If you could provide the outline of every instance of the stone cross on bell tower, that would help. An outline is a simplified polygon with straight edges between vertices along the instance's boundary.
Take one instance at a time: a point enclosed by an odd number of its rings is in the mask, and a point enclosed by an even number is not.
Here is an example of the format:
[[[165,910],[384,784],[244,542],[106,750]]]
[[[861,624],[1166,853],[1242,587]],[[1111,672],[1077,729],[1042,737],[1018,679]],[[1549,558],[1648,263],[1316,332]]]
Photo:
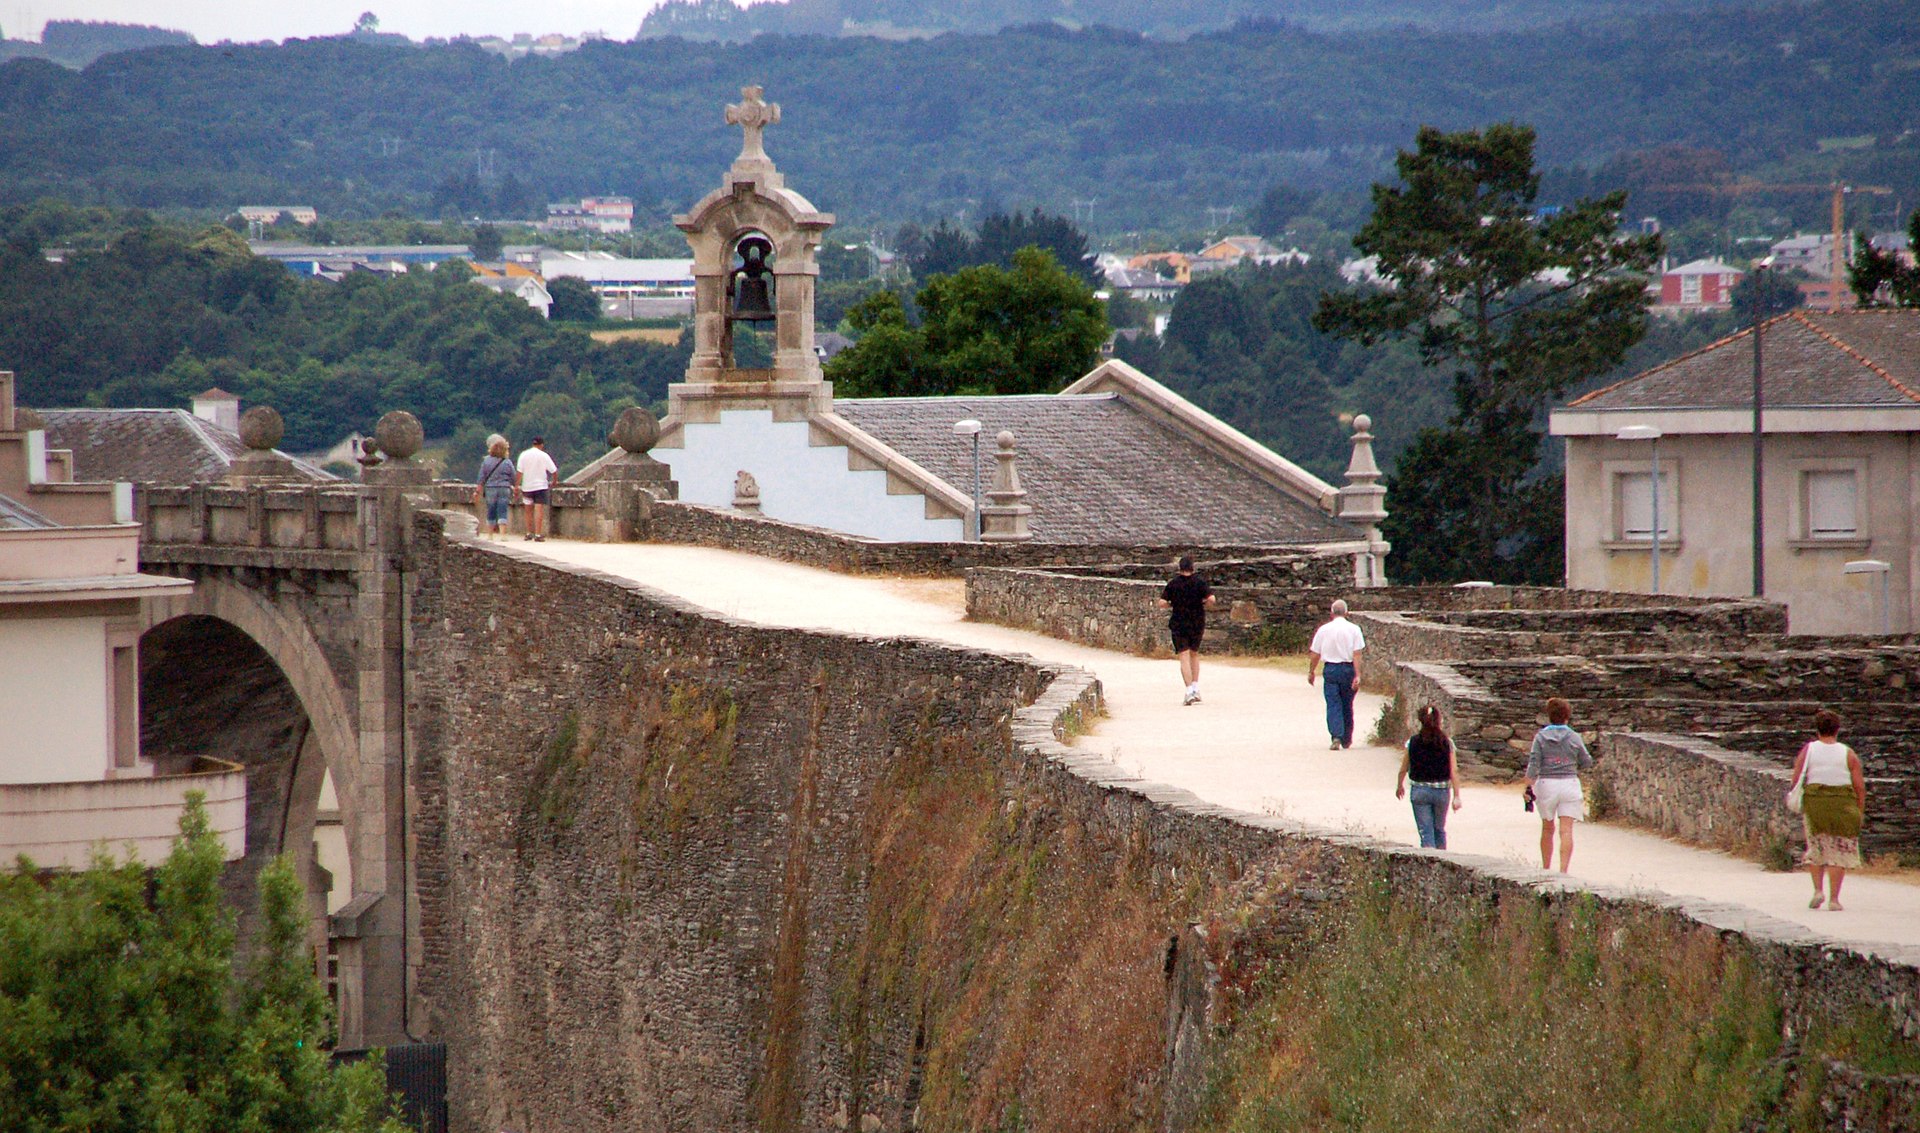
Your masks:
[[[741,151],[734,163],[733,170],[760,169],[772,173],[774,166],[763,147],[763,134],[766,127],[781,122],[781,110],[779,105],[766,103],[762,98],[763,88],[759,86],[742,87],[742,103],[727,106],[724,119],[728,124],[741,126],[743,133],[743,143]]]
[[[764,128],[781,120],[780,106],[764,101],[760,86],[745,86],[740,102],[725,107],[725,122],[743,129],[743,147],[716,189],[674,222],[689,239],[695,281],[694,348],[684,383],[670,391],[670,418],[679,404],[714,399],[737,401],[744,396],[767,402],[801,402],[823,409],[832,401],[815,350],[813,318],[818,246],[834,219],[788,187],[763,148]],[[773,337],[773,365],[765,370],[737,366],[732,345],[737,330],[751,326]]]

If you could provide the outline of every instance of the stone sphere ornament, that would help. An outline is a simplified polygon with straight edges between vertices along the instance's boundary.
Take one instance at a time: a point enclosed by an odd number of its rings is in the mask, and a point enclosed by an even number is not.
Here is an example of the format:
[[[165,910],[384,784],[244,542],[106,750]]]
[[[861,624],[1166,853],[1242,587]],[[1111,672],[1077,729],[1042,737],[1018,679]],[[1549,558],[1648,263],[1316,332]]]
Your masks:
[[[275,449],[282,440],[284,433],[284,422],[282,416],[272,408],[261,404],[247,409],[238,422],[238,433],[242,441],[252,451],[266,451]]]
[[[424,443],[424,432],[419,420],[412,414],[404,410],[394,410],[381,417],[375,426],[375,435],[380,451],[392,459],[405,461],[415,455]]]
[[[626,409],[621,413],[608,437],[609,447],[618,447],[631,454],[645,454],[656,444],[660,435],[659,423],[649,411],[642,407],[634,406]]]

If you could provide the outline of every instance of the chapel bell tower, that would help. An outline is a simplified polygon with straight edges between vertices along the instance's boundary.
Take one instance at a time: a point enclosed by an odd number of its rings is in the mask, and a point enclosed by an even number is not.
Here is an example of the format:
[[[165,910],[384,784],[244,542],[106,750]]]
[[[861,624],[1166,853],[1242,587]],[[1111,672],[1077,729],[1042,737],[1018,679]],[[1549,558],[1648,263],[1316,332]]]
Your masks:
[[[726,122],[743,128],[743,146],[719,189],[710,192],[688,214],[675,217],[675,224],[686,234],[693,257],[695,284],[694,349],[685,379],[689,386],[757,384],[770,396],[796,396],[809,401],[827,396],[814,343],[814,296],[819,242],[834,220],[788,187],[763,148],[763,129],[780,121],[780,106],[762,101],[762,87],[743,87],[741,102],[726,108]],[[771,333],[774,343],[772,370],[742,369],[736,364],[733,347],[736,331],[744,326]]]

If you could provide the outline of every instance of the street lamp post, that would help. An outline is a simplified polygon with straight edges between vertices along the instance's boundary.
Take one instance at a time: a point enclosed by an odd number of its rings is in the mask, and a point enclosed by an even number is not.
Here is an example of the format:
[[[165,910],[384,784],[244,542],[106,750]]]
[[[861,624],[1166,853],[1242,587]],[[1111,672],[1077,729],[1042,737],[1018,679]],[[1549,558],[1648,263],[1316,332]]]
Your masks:
[[[972,437],[972,494],[973,510],[971,522],[971,539],[976,542],[981,540],[981,489],[980,466],[980,436],[983,428],[980,420],[968,418],[955,423],[952,427],[955,436]]]
[[[1890,574],[1890,563],[1882,560],[1856,560],[1845,563],[1843,573],[1847,575],[1866,574],[1878,574],[1881,581],[1881,595],[1880,600],[1882,619],[1882,635],[1892,635],[1889,580]]]
[[[1624,441],[1651,441],[1651,473],[1650,480],[1651,514],[1651,590],[1654,595],[1661,594],[1661,555],[1660,468],[1658,444],[1662,434],[1658,427],[1639,425],[1622,427],[1617,434],[1618,439]]]

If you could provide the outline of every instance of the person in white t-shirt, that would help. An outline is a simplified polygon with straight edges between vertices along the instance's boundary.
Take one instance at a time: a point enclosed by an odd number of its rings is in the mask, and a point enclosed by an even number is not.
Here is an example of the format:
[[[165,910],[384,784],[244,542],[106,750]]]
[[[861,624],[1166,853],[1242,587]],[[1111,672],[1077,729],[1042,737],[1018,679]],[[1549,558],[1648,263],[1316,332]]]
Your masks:
[[[551,488],[557,476],[557,467],[551,456],[545,452],[543,438],[535,437],[528,448],[522,451],[517,462],[516,482],[527,506],[525,539],[544,542],[547,515],[549,510]]]
[[[1326,678],[1323,688],[1327,711],[1327,725],[1331,740],[1330,749],[1337,750],[1351,748],[1354,729],[1354,703],[1358,682],[1357,661],[1366,647],[1363,632],[1345,617],[1349,608],[1344,600],[1336,599],[1331,603],[1329,620],[1317,630],[1310,645],[1308,684],[1312,685],[1323,666]]]

